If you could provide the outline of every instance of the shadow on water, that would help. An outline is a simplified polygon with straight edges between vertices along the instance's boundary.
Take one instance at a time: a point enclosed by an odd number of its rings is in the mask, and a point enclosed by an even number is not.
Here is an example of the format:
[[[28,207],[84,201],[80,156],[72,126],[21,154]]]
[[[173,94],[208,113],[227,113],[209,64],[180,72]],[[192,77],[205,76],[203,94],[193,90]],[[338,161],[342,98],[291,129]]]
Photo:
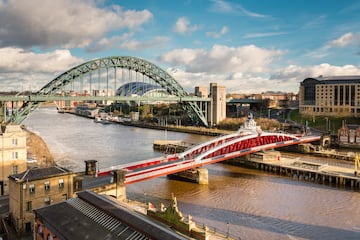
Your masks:
[[[275,183],[279,184],[294,185],[299,185],[303,187],[320,188],[334,188],[337,190],[359,192],[359,190],[354,189],[349,186],[339,186],[334,183],[331,184],[327,183],[324,184],[311,181],[294,179],[291,177],[262,171],[256,169],[243,167],[239,166],[229,165],[225,163],[216,163],[221,167],[213,168],[208,168],[209,178],[211,180],[211,175],[223,177],[235,178],[240,179],[251,179],[262,178],[262,179],[266,178],[266,181]]]
[[[202,206],[192,203],[182,202],[178,200],[178,209],[184,213],[183,209],[192,209],[190,214],[194,219],[201,218],[207,219],[213,221],[220,221],[224,222],[225,219],[218,219],[218,216],[226,216],[227,224],[256,229],[258,230],[271,232],[288,236],[288,235],[307,239],[344,239],[351,240],[360,239],[360,231],[355,231],[332,227],[324,226],[320,226],[286,220],[282,219],[256,215],[242,212],[222,209],[212,207]],[[146,197],[139,193],[129,192],[127,197],[136,199],[144,200],[158,204],[162,202],[167,206],[170,204],[171,200],[166,200],[152,196],[146,196]],[[350,218],[355,216],[349,216]],[[208,214],[210,212],[213,214]]]

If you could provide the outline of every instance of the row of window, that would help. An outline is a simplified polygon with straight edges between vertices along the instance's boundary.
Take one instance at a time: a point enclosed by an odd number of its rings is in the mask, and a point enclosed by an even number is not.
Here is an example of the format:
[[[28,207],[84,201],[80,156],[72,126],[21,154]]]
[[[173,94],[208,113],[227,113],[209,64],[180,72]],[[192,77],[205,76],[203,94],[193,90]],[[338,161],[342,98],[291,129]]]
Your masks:
[[[33,202],[31,201],[27,201],[26,204],[26,211],[31,212],[33,208]],[[51,200],[50,196],[48,196],[44,198],[44,203],[45,205],[49,205],[51,204]],[[62,199],[60,200],[66,201],[68,198],[67,194],[63,194],[62,197]]]
[[[30,194],[34,194],[35,192],[35,184],[29,184],[29,192]],[[44,190],[46,191],[50,191],[50,181],[46,181],[45,183],[44,181]],[[58,183],[58,187],[61,189],[64,188],[64,181],[63,179],[59,179]],[[24,188],[25,190],[26,186],[24,183]]]
[[[360,112],[360,108],[349,108],[351,109],[345,108],[341,108],[323,107],[301,107],[300,110],[300,112],[304,112],[325,113],[344,113],[359,114]]]

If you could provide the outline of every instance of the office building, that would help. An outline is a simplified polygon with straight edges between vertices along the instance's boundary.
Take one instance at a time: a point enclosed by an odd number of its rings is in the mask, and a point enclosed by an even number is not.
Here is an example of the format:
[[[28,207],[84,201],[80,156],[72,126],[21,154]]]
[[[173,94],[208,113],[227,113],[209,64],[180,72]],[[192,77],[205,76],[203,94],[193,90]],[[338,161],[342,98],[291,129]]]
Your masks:
[[[316,78],[306,78],[300,83],[299,96],[299,110],[301,114],[322,115],[327,116],[350,117],[360,117],[360,76],[343,76],[325,77],[321,76]]]

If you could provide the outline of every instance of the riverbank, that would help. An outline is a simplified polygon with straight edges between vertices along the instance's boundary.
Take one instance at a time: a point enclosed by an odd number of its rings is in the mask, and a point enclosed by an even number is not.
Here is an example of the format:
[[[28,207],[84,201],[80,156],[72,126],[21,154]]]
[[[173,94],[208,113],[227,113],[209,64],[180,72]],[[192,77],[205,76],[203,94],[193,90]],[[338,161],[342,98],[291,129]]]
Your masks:
[[[169,124],[163,125],[154,124],[141,121],[121,121],[110,118],[109,117],[109,122],[115,124],[120,124],[125,126],[129,126],[143,128],[158,130],[163,130],[179,132],[194,134],[197,134],[211,136],[217,136],[225,134],[233,133],[234,131],[218,129],[216,128],[209,128],[197,126],[193,126],[173,125]],[[91,119],[95,119],[94,117],[77,113],[69,111],[68,111],[64,113],[74,114],[74,115],[82,117]],[[99,124],[103,124],[100,121]]]
[[[37,160],[32,163],[29,163],[30,166],[38,166],[42,167],[51,166],[55,165],[54,157],[52,155],[47,145],[43,139],[38,135],[34,133],[27,129],[23,129],[26,133],[27,149],[28,154],[28,159]]]

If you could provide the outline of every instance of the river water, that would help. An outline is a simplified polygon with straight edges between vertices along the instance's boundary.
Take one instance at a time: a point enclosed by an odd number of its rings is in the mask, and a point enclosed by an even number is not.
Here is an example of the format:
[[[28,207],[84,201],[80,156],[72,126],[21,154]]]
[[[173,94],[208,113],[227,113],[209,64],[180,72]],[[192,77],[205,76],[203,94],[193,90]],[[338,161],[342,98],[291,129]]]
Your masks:
[[[273,175],[255,170],[218,163],[206,166],[209,171],[209,185],[201,185],[173,180],[162,177],[131,185],[127,187],[127,195],[129,199],[145,202],[150,201],[156,204],[162,203],[169,204],[172,194],[177,197],[179,210],[186,216],[190,214],[196,222],[218,229],[240,239],[360,239],[360,193],[349,189],[343,189],[314,183],[297,181],[284,177]],[[114,124],[106,125],[95,123],[90,119],[80,117],[68,114],[60,114],[56,112],[55,108],[43,107],[36,110],[24,123],[30,130],[37,133],[44,139],[58,164],[76,171],[84,171],[84,160],[94,159],[98,160],[100,169],[133,161],[148,159],[162,154],[153,150],[152,145],[154,140],[181,140],[194,143],[205,141],[210,137],[190,134],[136,128]]]

